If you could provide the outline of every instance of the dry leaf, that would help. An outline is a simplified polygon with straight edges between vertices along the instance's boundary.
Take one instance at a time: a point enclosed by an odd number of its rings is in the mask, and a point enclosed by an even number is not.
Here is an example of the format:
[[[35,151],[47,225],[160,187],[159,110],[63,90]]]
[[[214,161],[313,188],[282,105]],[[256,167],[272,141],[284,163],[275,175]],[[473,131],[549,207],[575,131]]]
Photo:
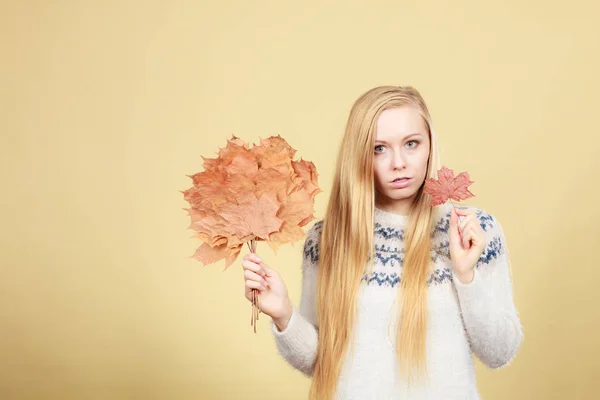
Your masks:
[[[454,171],[443,166],[438,172],[438,179],[431,178],[427,179],[425,184],[424,193],[432,195],[431,205],[434,206],[440,205],[444,203],[449,199],[453,199],[457,201],[464,200],[474,196],[468,189],[468,185],[475,183],[471,181],[467,172],[461,172],[458,176],[454,177]]]
[[[260,200],[256,198],[253,192],[240,192],[237,203],[224,203],[220,209],[220,216],[228,223],[223,229],[229,234],[246,237],[252,235],[264,240],[268,239],[270,233],[279,231],[283,221],[276,216],[278,210],[281,206],[277,201],[275,194],[270,193],[266,193],[261,196]]]
[[[191,205],[186,210],[192,219],[189,228],[196,231],[195,237],[205,242],[197,249],[193,257],[205,265],[225,259],[225,270],[235,261],[245,243],[256,241],[266,241],[275,253],[280,245],[297,241],[304,237],[304,232],[301,228],[314,219],[314,197],[322,191],[318,186],[318,176],[314,163],[304,160],[292,161],[296,151],[279,135],[260,140],[260,144],[251,147],[233,134],[225,147],[220,149],[216,158],[202,158],[205,171],[191,175],[193,186],[182,192],[185,200]]]

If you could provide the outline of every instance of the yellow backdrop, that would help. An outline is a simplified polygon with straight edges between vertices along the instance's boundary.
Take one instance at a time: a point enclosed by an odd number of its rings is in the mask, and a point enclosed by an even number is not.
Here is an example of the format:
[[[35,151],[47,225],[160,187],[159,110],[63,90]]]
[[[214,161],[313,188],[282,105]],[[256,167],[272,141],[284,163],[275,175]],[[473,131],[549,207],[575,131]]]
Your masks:
[[[471,174],[475,198],[468,202],[492,212],[503,224],[511,253],[516,303],[524,325],[525,339],[513,365],[495,372],[477,364],[479,386],[484,399],[596,399],[600,373],[598,237],[600,224],[598,111],[600,38],[598,1],[444,1],[294,2],[272,1],[15,1],[1,5],[0,146],[2,194],[0,198],[0,399],[305,399],[310,381],[286,364],[276,351],[266,316],[260,318],[257,335],[250,328],[251,304],[244,298],[241,259],[223,273],[224,262],[204,267],[190,257],[201,243],[193,238],[181,192],[192,184],[186,175],[202,171],[201,155],[212,157],[233,133],[249,142],[280,133],[298,151],[297,156],[315,162],[323,192],[316,197],[316,216],[321,219],[329,196],[335,157],[348,112],[355,99],[369,88],[382,84],[415,85],[428,102],[440,140],[443,164]],[[297,305],[300,293],[302,241],[273,253],[263,242],[257,250],[267,263],[281,272]]]

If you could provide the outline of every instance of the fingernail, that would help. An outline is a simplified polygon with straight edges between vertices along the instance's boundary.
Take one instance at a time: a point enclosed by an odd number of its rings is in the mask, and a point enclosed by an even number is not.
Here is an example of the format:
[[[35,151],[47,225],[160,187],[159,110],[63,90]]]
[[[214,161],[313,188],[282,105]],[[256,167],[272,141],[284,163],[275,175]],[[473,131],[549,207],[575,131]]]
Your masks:
[[[259,263],[263,262],[262,261],[259,257],[256,257],[256,261]]]

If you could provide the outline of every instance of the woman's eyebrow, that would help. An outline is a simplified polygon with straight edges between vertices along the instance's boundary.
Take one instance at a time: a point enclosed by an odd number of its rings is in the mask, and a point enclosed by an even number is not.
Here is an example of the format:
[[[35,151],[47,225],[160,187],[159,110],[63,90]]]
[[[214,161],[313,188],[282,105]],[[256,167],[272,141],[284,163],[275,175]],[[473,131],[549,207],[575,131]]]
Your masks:
[[[423,136],[422,134],[418,133],[413,133],[404,137],[403,140],[409,138],[417,136]],[[389,143],[384,140],[377,139],[375,140],[376,144],[377,142],[387,144]]]

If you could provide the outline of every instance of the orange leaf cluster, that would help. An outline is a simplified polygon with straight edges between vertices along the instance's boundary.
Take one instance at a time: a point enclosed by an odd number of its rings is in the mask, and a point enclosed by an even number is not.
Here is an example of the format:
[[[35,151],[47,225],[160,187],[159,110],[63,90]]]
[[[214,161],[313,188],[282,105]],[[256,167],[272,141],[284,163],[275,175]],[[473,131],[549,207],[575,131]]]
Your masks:
[[[444,203],[449,199],[453,199],[457,201],[464,200],[474,196],[468,189],[468,185],[475,183],[471,181],[467,172],[463,172],[454,178],[454,171],[444,166],[438,171],[438,180],[431,178],[427,179],[425,184],[424,193],[432,195],[431,205],[434,206],[440,205]]]
[[[205,265],[225,259],[225,270],[236,260],[244,243],[252,241],[266,241],[275,253],[281,244],[292,243],[303,238],[305,234],[301,228],[314,219],[314,197],[322,191],[318,186],[318,176],[314,163],[304,160],[292,161],[296,151],[279,135],[260,140],[260,144],[251,147],[233,134],[225,148],[221,148],[216,159],[202,157],[205,171],[189,176],[193,181],[193,187],[181,192],[191,208],[185,209],[191,217],[190,229],[197,231],[194,236],[205,242],[197,249],[193,257]]]

